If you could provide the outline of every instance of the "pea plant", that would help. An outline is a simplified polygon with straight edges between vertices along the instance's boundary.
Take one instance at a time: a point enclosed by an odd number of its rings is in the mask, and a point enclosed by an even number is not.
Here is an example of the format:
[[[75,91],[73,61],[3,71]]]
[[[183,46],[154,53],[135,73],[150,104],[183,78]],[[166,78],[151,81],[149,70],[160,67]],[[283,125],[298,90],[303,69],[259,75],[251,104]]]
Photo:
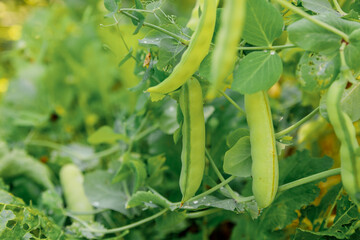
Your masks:
[[[29,103],[17,103],[11,92],[21,90],[21,80],[13,80],[1,103],[1,108],[9,112],[0,123],[11,127],[0,132],[4,141],[0,142],[0,239],[184,239],[360,239],[360,124],[360,1],[314,0],[197,0],[192,2],[192,10],[177,10],[182,3],[160,0],[148,1],[102,0],[106,17],[93,17],[97,5],[90,5],[83,11],[73,9],[72,16],[58,22],[56,17],[67,11],[65,7],[54,6],[50,13],[39,13],[23,31],[23,40],[30,50],[19,49],[12,51],[20,60],[13,64],[15,71],[26,63],[27,69],[42,69],[36,87],[51,103],[42,105],[31,114],[23,111]],[[41,18],[58,25],[59,36],[34,35],[35,28],[52,29]],[[99,59],[96,67],[86,60],[90,57]],[[57,72],[60,79],[47,80]],[[63,94],[58,94],[60,86],[64,87]],[[96,35],[97,40],[86,45]],[[81,26],[76,30],[70,30],[75,25]],[[66,69],[71,75],[63,75]],[[132,82],[126,79],[133,75]]]

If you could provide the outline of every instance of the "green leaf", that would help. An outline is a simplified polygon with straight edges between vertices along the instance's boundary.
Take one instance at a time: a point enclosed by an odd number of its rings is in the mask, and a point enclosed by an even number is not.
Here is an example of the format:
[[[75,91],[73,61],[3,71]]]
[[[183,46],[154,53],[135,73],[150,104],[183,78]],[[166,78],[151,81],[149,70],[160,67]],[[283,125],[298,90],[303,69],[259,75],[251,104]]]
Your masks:
[[[94,207],[101,208],[106,208],[114,210],[119,212],[127,216],[131,216],[132,215],[125,207],[127,200],[126,195],[124,191],[124,187],[122,182],[112,183],[113,175],[103,170],[96,170],[96,171],[89,173],[84,176],[84,184],[85,192],[89,200]]]
[[[0,202],[6,204],[12,204],[21,205],[25,205],[24,201],[21,199],[16,197],[12,194],[2,189],[0,189]]]
[[[344,112],[349,115],[349,116],[353,122],[354,122],[360,119],[360,110],[357,103],[360,102],[360,82],[357,82],[354,84],[349,88],[344,91],[341,101],[341,106]],[[324,118],[328,119],[328,116],[326,104],[326,95],[325,95],[321,98],[320,105],[320,113]]]
[[[148,175],[147,184],[150,186],[157,186],[162,184],[164,180],[165,175],[164,177],[165,171],[169,168],[165,165],[166,157],[162,154],[160,155],[154,156],[147,159],[147,169]]]
[[[302,0],[303,7],[316,13],[325,13],[329,12],[338,14],[337,13],[332,7],[328,0],[315,0],[317,1],[311,0]]]
[[[289,38],[291,42],[300,47],[306,50],[316,52],[325,52],[329,53],[333,51],[337,51],[341,44],[341,38],[340,36],[321,27],[313,23],[306,19],[302,19],[288,26]],[[340,30],[347,34],[349,34],[360,27],[360,23],[345,20],[334,14],[327,13],[322,15],[313,16],[313,18],[317,19],[326,23]]]
[[[175,66],[180,60],[183,52],[184,52],[186,47],[182,44],[181,44],[176,40],[172,38],[167,37],[160,40],[159,49],[159,60],[157,64],[157,68],[161,69],[169,65]]]
[[[185,211],[180,212],[178,211],[167,211],[167,212],[160,217],[161,218],[156,219],[156,224],[158,229],[160,229],[163,231],[169,230],[169,229],[174,231],[178,230],[175,228],[181,228],[183,221],[185,221],[186,217],[186,215]]]
[[[19,149],[14,149],[10,152],[5,147],[0,149],[5,152],[0,153],[0,177],[5,179],[17,177],[21,176],[25,176],[33,181],[39,185],[47,189],[54,189],[54,186],[51,180],[51,173],[47,166],[30,156],[24,151]]]
[[[151,208],[162,206],[160,207],[168,208],[169,206],[169,204],[164,199],[157,195],[151,192],[139,191],[138,191],[131,197],[127,203],[127,208],[130,208],[145,204],[146,206],[153,207]]]
[[[318,92],[321,90],[325,89],[334,81],[338,74],[340,69],[339,55],[336,51],[332,54],[324,54],[309,52],[305,52],[301,58],[296,73],[300,83],[303,89],[307,91],[314,92]]]
[[[246,15],[245,26],[243,32],[243,37],[247,43],[258,46],[270,46],[275,39],[281,35],[283,26],[283,19],[279,11],[271,4],[265,0],[253,0],[247,1],[246,8]]]
[[[130,163],[131,168],[133,171],[135,175],[134,187],[133,192],[136,192],[139,188],[140,187],[144,185],[147,177],[146,165],[140,160],[131,160]]]
[[[223,168],[226,173],[240,177],[247,177],[251,175],[251,168],[252,164],[251,157],[251,148],[250,139],[249,135],[244,137],[240,138],[232,148],[225,153],[224,159],[224,163]]]
[[[129,138],[122,134],[114,133],[113,129],[108,126],[103,126],[89,136],[88,138],[88,142],[95,145],[96,144],[107,143],[111,144],[114,143],[118,140],[122,140],[126,142],[129,142]]]
[[[234,72],[234,77],[232,85],[232,89],[237,91],[243,94],[249,94],[257,92],[263,90],[267,90],[274,84],[278,81],[282,73],[283,69],[281,58],[279,56],[275,51],[265,51],[261,52],[253,52],[249,54],[242,60],[240,62]]]
[[[120,0],[104,0],[104,5],[107,10],[111,12],[116,12],[118,9],[118,7]]]
[[[233,131],[227,136],[226,143],[229,148],[231,148],[237,143],[239,139],[243,137],[248,136],[250,135],[249,130],[250,129],[244,128],[239,128]]]
[[[128,62],[126,61],[133,57],[133,50],[132,46],[129,50],[128,54],[119,62],[118,67],[121,67],[124,63]]]
[[[360,70],[360,63],[358,59],[359,59],[360,53],[360,28],[351,33],[349,37],[349,43],[345,48],[345,57],[347,65],[352,69],[356,71]]]
[[[359,228],[355,225],[359,224],[359,214],[356,205],[349,201],[348,196],[342,196],[342,198],[337,201],[336,214],[333,225],[329,228],[323,231],[316,232],[307,230],[297,229],[294,239],[296,240],[309,239],[325,239],[324,236],[326,236],[328,240],[330,237],[334,237],[337,239],[349,239],[350,236],[354,234],[356,229]],[[357,239],[356,237],[353,239]]]

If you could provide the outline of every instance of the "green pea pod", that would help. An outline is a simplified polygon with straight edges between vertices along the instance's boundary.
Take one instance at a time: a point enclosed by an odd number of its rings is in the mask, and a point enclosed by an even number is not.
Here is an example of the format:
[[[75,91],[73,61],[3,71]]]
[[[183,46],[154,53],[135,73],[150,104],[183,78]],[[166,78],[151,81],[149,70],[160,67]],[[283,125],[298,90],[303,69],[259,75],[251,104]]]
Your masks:
[[[190,43],[187,49],[183,54],[179,63],[175,67],[169,77],[159,84],[153,87],[148,88],[147,90],[150,94],[152,101],[158,101],[162,99],[164,95],[175,90],[183,85],[196,71],[199,67],[202,61],[208,53],[215,25],[216,17],[216,9],[217,7],[216,0],[205,0],[204,5],[204,10],[200,18],[200,21],[190,41]]]
[[[197,79],[191,78],[181,88],[179,100],[180,107],[184,118],[182,127],[183,143],[181,156],[182,166],[179,185],[182,193],[182,203],[183,203],[193,196],[194,196],[200,185],[203,177],[205,162],[205,124],[203,108],[203,104],[202,89]]]
[[[209,80],[211,84],[206,96],[206,100],[213,100],[218,94],[218,90],[223,90],[226,85],[232,85],[225,82],[226,78],[230,75],[234,67],[237,51],[237,47],[240,41],[245,20],[246,4],[246,0],[228,0],[223,3],[225,4],[222,12],[221,19],[220,29],[217,35],[215,43],[215,47],[212,59],[211,76]]]
[[[245,94],[245,104],[247,120],[250,132],[251,151],[252,161],[252,175],[253,181],[252,188],[254,196],[259,208],[265,208],[271,204],[277,192],[278,186],[278,175],[279,177],[278,162],[275,138],[271,112],[267,94],[264,90],[253,94]]]
[[[60,180],[66,202],[68,209],[75,212],[89,212],[93,211],[93,208],[86,196],[83,185],[83,176],[81,172],[76,165],[72,164],[66,164],[61,168],[60,173]],[[85,221],[93,221],[94,217],[91,213],[86,215],[78,215],[76,216]]]
[[[340,78],[332,83],[327,93],[327,110],[330,121],[334,129],[335,133],[341,144],[340,150],[341,166],[341,172],[342,182],[345,189],[354,202],[360,205],[360,157],[355,153],[359,147],[356,137],[356,130],[350,118],[341,108],[341,99],[347,83],[348,74],[353,75],[348,71],[340,73]]]

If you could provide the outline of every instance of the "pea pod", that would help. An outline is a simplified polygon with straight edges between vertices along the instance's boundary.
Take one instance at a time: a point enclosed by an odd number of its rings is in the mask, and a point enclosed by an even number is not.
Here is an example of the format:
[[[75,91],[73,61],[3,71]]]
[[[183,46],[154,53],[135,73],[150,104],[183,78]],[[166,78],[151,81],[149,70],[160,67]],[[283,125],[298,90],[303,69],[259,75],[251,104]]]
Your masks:
[[[194,196],[200,185],[202,180],[205,164],[205,125],[203,109],[203,103],[202,90],[199,82],[195,79],[191,78],[187,82],[181,89],[179,100],[181,110],[184,118],[182,126],[183,143],[181,156],[182,166],[180,177],[180,183],[179,183],[182,194],[182,203],[183,203],[193,196]]]
[[[254,196],[259,208],[265,208],[271,204],[276,194],[278,186],[278,175],[279,177],[278,162],[275,138],[271,113],[267,93],[262,91],[251,94],[245,94],[245,104],[247,120],[250,132],[251,151],[252,161],[252,177],[253,179],[252,188]]]
[[[195,5],[192,11],[191,17],[190,18],[187,24],[187,27],[194,31],[195,31],[196,27],[198,24],[200,20],[199,17],[199,10],[203,10],[204,0],[197,0]]]
[[[223,3],[225,4],[222,12],[221,19],[220,29],[217,35],[215,43],[215,47],[212,60],[211,75],[209,80],[211,85],[206,96],[206,100],[211,100],[217,96],[219,90],[223,90],[227,84],[225,80],[230,74],[232,71],[235,63],[238,43],[240,42],[242,32],[245,20],[246,0],[228,0]]]
[[[202,61],[208,53],[215,25],[216,15],[216,9],[217,7],[216,0],[205,0],[204,5],[204,9],[202,14],[200,18],[200,21],[190,41],[189,45],[187,49],[183,54],[179,63],[175,67],[169,77],[159,84],[153,87],[148,88],[147,90],[150,94],[152,101],[158,101],[162,99],[164,95],[175,90],[184,84],[196,71],[199,67]]]
[[[340,73],[340,78],[332,83],[327,93],[327,110],[330,121],[334,129],[335,133],[341,144],[340,150],[341,166],[341,174],[343,186],[354,202],[360,203],[360,156],[355,153],[359,147],[356,137],[356,130],[350,118],[341,108],[341,99],[347,83],[347,79],[352,76],[349,71],[345,70]]]
[[[60,180],[67,206],[68,209],[75,212],[86,212],[93,211],[93,208],[86,196],[83,185],[83,176],[81,172],[76,165],[72,164],[66,164],[61,168],[60,173]],[[91,213],[87,215],[78,215],[79,218],[86,221],[93,221],[94,217]]]

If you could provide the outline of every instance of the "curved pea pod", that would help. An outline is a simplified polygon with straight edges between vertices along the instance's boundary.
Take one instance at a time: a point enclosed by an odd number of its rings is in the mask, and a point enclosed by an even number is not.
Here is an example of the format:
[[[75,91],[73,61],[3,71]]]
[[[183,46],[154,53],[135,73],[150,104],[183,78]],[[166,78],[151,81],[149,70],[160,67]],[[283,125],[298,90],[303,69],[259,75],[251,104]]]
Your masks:
[[[84,180],[83,175],[79,168],[73,164],[65,164],[61,169],[59,174],[60,176],[60,180],[66,202],[68,209],[75,212],[89,212],[93,211],[93,208],[85,194],[83,183]],[[86,215],[78,215],[79,218],[86,221],[93,221],[94,217],[93,214],[88,214]]]
[[[232,85],[225,82],[226,78],[230,75],[234,67],[235,61],[236,61],[237,47],[240,41],[245,20],[246,6],[246,0],[228,0],[223,3],[225,4],[222,12],[221,19],[220,29],[217,35],[215,43],[215,47],[212,59],[211,76],[209,80],[210,82],[210,87],[206,96],[206,100],[213,100],[218,94],[218,90],[223,90],[228,85]]]
[[[195,79],[192,78],[181,88],[179,100],[181,110],[184,118],[182,128],[183,143],[181,156],[182,166],[179,183],[182,194],[182,203],[193,197],[200,186],[203,176],[205,164],[205,123],[203,109],[203,103],[202,90],[199,82]]]
[[[217,7],[216,0],[205,0],[204,5],[204,9],[202,14],[200,18],[200,21],[191,39],[188,47],[183,54],[179,63],[175,67],[169,77],[159,84],[153,87],[148,88],[147,90],[150,94],[152,101],[158,101],[164,98],[165,94],[169,93],[175,90],[180,87],[196,72],[200,65],[202,61],[208,53],[215,25],[216,17],[216,9]]]
[[[279,174],[278,165],[278,161],[274,131],[271,113],[267,93],[262,91],[251,94],[245,94],[245,105],[247,120],[250,132],[251,151],[252,161],[252,175],[253,181],[252,188],[254,196],[259,208],[264,208],[270,205],[274,199],[278,188],[278,178]]]
[[[327,93],[327,110],[330,121],[334,129],[335,133],[341,144],[340,150],[341,168],[341,175],[343,186],[353,201],[360,205],[360,156],[355,153],[359,149],[359,145],[357,141],[355,128],[350,118],[341,108],[341,98],[345,88],[347,81],[341,78],[335,81],[330,87]]]

